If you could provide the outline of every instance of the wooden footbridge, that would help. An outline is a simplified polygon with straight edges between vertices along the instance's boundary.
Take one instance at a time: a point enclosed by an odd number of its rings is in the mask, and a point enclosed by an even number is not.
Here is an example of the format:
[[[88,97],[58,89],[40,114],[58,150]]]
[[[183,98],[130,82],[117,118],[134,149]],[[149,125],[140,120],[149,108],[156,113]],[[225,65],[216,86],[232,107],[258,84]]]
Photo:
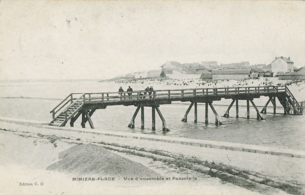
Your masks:
[[[145,93],[145,91],[133,91],[131,95],[126,92],[119,93],[117,92],[88,93],[71,93],[51,111],[53,120],[48,124],[52,126],[65,126],[70,119],[70,126],[73,127],[76,120],[82,115],[81,125],[84,129],[87,121],[92,129],[94,126],[91,117],[97,109],[105,109],[109,106],[116,106],[120,105],[127,106],[135,106],[137,107],[128,127],[134,128],[135,124],[135,119],[140,109],[141,109],[141,128],[144,129],[144,107],[152,107],[152,130],[155,130],[155,112],[156,110],[162,121],[163,131],[168,131],[165,119],[159,108],[161,104],[170,104],[174,101],[187,102],[191,102],[182,120],[182,121],[186,123],[188,114],[194,105],[194,122],[197,122],[197,103],[205,103],[205,123],[208,124],[208,107],[210,107],[215,117],[215,125],[222,125],[221,119],[213,105],[213,101],[218,101],[222,99],[233,99],[223,117],[229,117],[230,110],[235,102],[236,108],[236,118],[239,118],[239,101],[243,100],[247,102],[247,118],[250,119],[250,103],[252,104],[257,113],[257,120],[263,120],[261,113],[266,113],[267,105],[271,102],[273,105],[273,112],[276,113],[276,97],[284,108],[284,114],[293,114],[298,115],[303,113],[303,106],[298,102],[290,91],[286,86],[252,86],[250,87],[209,88],[184,89],[164,90],[156,90],[151,93]],[[260,96],[267,96],[269,99],[266,104],[260,112],[252,99],[256,98],[260,98]]]

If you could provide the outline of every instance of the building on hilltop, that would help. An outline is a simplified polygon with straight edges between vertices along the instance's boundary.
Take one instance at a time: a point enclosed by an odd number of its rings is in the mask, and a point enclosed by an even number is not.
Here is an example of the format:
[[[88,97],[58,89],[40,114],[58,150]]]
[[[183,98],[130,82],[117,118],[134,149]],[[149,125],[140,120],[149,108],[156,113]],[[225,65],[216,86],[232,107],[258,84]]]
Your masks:
[[[294,61],[293,63],[290,59],[290,57],[287,58],[282,56],[280,57],[275,57],[275,60],[271,62],[271,69],[274,74],[274,76],[277,75],[278,72],[282,72],[285,73],[290,72],[294,72]]]
[[[174,72],[172,71],[177,71],[181,73],[182,73],[183,66],[179,62],[173,61],[169,61],[167,62],[161,66],[162,71],[166,74],[171,74]]]

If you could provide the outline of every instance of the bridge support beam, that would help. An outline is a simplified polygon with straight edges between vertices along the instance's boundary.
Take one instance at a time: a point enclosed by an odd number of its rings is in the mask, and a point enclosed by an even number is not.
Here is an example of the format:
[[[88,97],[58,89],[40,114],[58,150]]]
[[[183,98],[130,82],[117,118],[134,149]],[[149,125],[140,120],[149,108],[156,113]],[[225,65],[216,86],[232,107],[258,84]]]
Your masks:
[[[170,131],[167,127],[166,122],[161,112],[158,107],[154,108],[156,109],[159,116],[162,121],[163,131],[167,131],[165,132]]]
[[[192,102],[188,108],[182,120],[182,122],[187,122],[187,116],[191,109],[194,103]],[[196,105],[197,105],[197,104],[196,103]]]
[[[254,103],[253,100],[250,100],[257,113],[257,119],[260,120],[258,119],[264,120],[264,119],[261,115],[258,109]]]
[[[272,99],[272,98],[270,95],[269,99],[261,111],[262,114],[266,114],[267,110],[267,107],[270,102]]]
[[[274,96],[271,101],[272,101],[273,107],[273,113],[276,114],[276,97]]]
[[[194,102],[194,122],[197,123],[197,102]]]
[[[86,118],[86,114],[84,110],[82,113],[82,120],[81,124],[82,128],[85,128]]]
[[[205,123],[207,126],[208,122],[208,106],[209,102],[205,102]]]
[[[85,128],[85,125],[88,120],[89,122],[89,126],[90,124],[91,129],[94,129],[94,127],[93,123],[91,119],[91,117],[96,110],[94,107],[93,109],[91,109],[88,113],[88,110],[84,110],[78,113],[76,116],[75,120],[72,117],[70,124],[70,126],[72,121],[73,123],[72,122],[72,126],[73,124],[77,118],[78,118],[81,113],[82,115],[82,120],[81,124],[82,128]],[[72,120],[72,119],[74,120],[73,122]]]
[[[223,117],[227,117],[228,119],[229,115],[229,112],[235,101],[235,99],[233,99],[233,101],[231,103],[223,116]]]
[[[215,116],[215,123],[218,127],[218,125],[222,125],[222,123],[219,116],[214,107],[212,103],[210,102],[209,104]]]
[[[152,106],[152,130],[155,131],[155,106]]]
[[[140,107],[141,106],[138,106],[130,122],[128,126],[130,128],[134,128],[135,126],[135,119],[139,111]]]
[[[247,101],[247,119],[250,119],[250,111],[249,100],[245,100]]]
[[[236,118],[239,118],[239,110],[238,99],[236,99]]]
[[[144,129],[144,106],[141,106],[141,129]]]
[[[70,126],[73,127],[74,127],[74,123],[82,113],[83,112],[78,112],[76,115],[71,118],[70,122]]]

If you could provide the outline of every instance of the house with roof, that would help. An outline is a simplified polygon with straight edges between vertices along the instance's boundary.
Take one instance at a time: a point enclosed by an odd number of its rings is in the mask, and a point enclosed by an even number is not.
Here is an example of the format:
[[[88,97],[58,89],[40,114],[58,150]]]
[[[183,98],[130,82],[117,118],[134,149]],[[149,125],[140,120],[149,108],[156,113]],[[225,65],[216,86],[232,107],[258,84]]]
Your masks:
[[[183,65],[178,62],[174,61],[169,61],[167,62],[161,66],[162,71],[166,74],[171,74],[174,72],[172,71],[177,71],[181,73],[182,73]]]
[[[249,79],[251,74],[251,69],[247,68],[242,68],[238,69],[234,68],[228,68],[226,69],[216,69],[212,71],[212,79],[215,80],[242,80]]]
[[[271,70],[274,74],[274,76],[278,74],[280,72],[285,73],[290,72],[294,72],[294,62],[290,60],[290,57],[287,58],[282,56],[280,57],[275,57],[275,60],[271,62]]]
[[[297,69],[293,72],[287,72],[285,73],[281,72],[281,73],[279,72],[277,76],[278,76],[279,80],[305,80],[305,67],[302,67]]]
[[[243,61],[239,63],[222,64],[220,65],[222,69],[223,68],[241,68],[247,66],[248,66],[251,64],[247,61]]]

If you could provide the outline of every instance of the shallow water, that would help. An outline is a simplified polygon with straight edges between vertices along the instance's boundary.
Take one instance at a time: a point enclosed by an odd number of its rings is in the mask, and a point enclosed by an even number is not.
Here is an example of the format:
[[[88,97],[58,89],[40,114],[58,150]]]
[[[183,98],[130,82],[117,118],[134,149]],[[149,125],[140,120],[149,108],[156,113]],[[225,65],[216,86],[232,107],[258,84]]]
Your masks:
[[[193,123],[193,109],[189,112],[188,122],[180,122],[183,116],[188,107],[188,103],[174,103],[170,105],[161,105],[160,109],[166,120],[170,132],[163,134],[161,121],[156,112],[156,131],[151,131],[151,108],[145,108],[145,130],[140,130],[140,111],[138,114],[135,124],[135,129],[131,129],[127,127],[134,112],[137,107],[131,106],[109,106],[105,109],[97,110],[92,117],[96,129],[131,132],[139,132],[147,134],[156,134],[162,136],[173,136],[197,139],[220,141],[269,146],[275,146],[279,148],[305,149],[305,145],[303,141],[305,137],[305,128],[304,115],[283,115],[283,109],[277,106],[277,115],[272,114],[273,108],[268,106],[267,115],[262,115],[266,120],[260,121],[256,120],[256,113],[253,107],[250,108],[250,120],[246,119],[246,112],[245,101],[240,101],[239,118],[235,119],[235,106],[232,107],[229,118],[220,117],[224,125],[218,126],[214,124],[215,120],[214,115],[209,107],[209,125],[204,124],[205,117],[204,112],[205,105],[198,103],[198,123]],[[71,92],[88,92],[117,91],[120,84],[111,84],[95,82],[84,82],[80,83],[31,83],[8,85],[0,85],[1,94],[0,105],[0,117],[6,117],[35,120],[45,122],[51,122],[51,114],[49,113],[57,104]],[[226,110],[231,100],[222,100],[224,101],[214,102],[215,108],[219,115],[222,116]],[[253,100],[259,106],[263,106],[267,99],[264,97]],[[133,86],[134,90],[145,88],[147,86],[138,84]],[[78,119],[75,123],[75,127],[80,127],[81,119]],[[32,97],[30,98],[19,98],[22,97]],[[88,123],[86,128],[90,128]],[[277,105],[281,105],[278,101]]]

